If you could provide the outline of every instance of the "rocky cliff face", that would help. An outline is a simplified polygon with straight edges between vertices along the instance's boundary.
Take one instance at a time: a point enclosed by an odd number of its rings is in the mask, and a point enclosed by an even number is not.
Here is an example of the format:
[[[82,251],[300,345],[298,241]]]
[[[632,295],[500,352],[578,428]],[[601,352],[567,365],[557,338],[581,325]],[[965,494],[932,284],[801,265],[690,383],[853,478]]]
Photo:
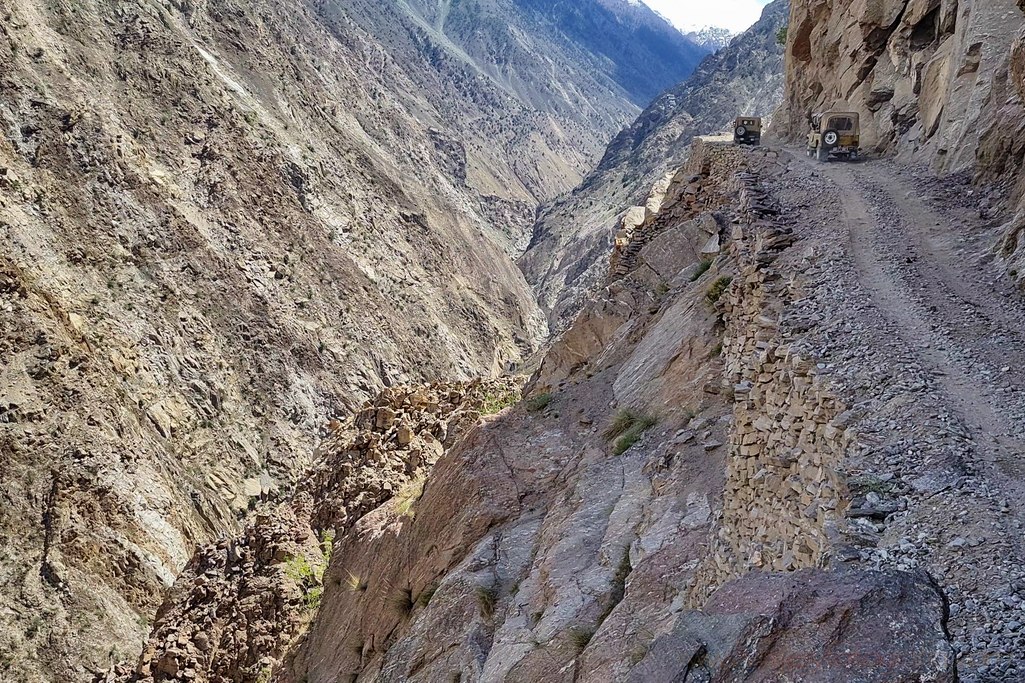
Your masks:
[[[1008,61],[1013,41],[1024,22],[1015,0],[948,0],[940,1],[896,0],[834,4],[796,1],[792,5],[788,47],[787,98],[778,127],[803,135],[808,113],[831,108],[851,108],[863,114],[865,148],[882,152],[898,152],[946,172],[974,168],[980,140],[995,123],[994,115],[1014,93],[1008,82]],[[1021,123],[1004,121],[999,126],[1017,128]]]
[[[411,517],[402,518],[388,505],[366,516],[336,541],[318,618],[274,680],[514,681],[811,680],[841,680],[853,669],[863,681],[956,680],[955,654],[947,637],[945,597],[923,572],[875,571],[847,546],[858,534],[843,461],[856,431],[828,374],[797,327],[809,302],[793,304],[812,285],[799,232],[779,219],[804,197],[777,198],[787,171],[777,156],[712,144],[699,149],[691,165],[664,189],[667,198],[634,265],[591,300],[535,376],[530,399],[467,434],[438,463]],[[710,218],[725,251],[708,267],[685,245],[705,242]],[[694,184],[700,187],[693,201],[683,198]]]
[[[529,224],[523,221],[537,205],[573,188],[592,166],[609,139],[659,92],[689,75],[705,53],[644,6],[620,0],[589,0],[584,3],[564,3],[547,0],[490,0],[467,2],[428,0],[382,4],[365,0],[337,0],[316,5],[330,30],[343,41],[360,30],[377,41],[382,66],[402,71],[406,84],[382,83],[381,89],[394,94],[401,105],[442,128],[459,145],[465,183],[498,202],[513,202],[517,210],[513,227],[521,238]]]
[[[897,0],[841,4],[795,1],[792,5],[787,53],[787,96],[776,126],[796,140],[803,136],[808,113],[829,108],[853,109],[862,115],[863,145],[870,151],[895,155],[905,163],[928,165],[938,173],[967,172],[983,183],[997,183],[999,193],[977,196],[979,212],[997,220],[1001,209],[1010,208],[1013,218],[1007,220],[995,251],[1015,279],[1025,272],[1025,251],[1020,247],[1025,217],[1025,206],[1015,209],[1013,197],[1021,197],[1023,151],[1025,147],[1025,73],[1022,69],[1025,16],[1016,0],[946,0],[940,1]]]
[[[425,21],[427,8],[408,4],[393,24],[378,24],[380,4],[216,0],[90,4],[7,0],[0,2],[0,410],[0,468],[5,473],[0,520],[0,679],[78,680],[137,649],[163,594],[200,543],[238,529],[254,503],[286,492],[308,463],[321,425],[390,384],[497,373],[524,359],[546,335],[544,320],[510,254],[517,254],[538,202],[573,186],[610,136],[638,109],[628,88],[609,75],[619,67],[522,11],[515,32],[472,34],[480,40],[520,41],[522,55],[544,54],[545,62],[500,63],[505,51],[471,45],[466,25],[450,40],[445,21]]]
[[[730,128],[734,118],[742,112],[757,115],[769,115],[783,96],[783,49],[776,36],[786,22],[788,3],[778,0],[767,6],[761,19],[752,28],[703,63],[689,79],[661,95],[630,125],[613,139],[599,165],[576,190],[546,207],[534,228],[534,236],[520,264],[555,328],[564,327],[578,310],[585,294],[603,278],[613,238],[626,206],[642,203],[654,183],[684,162],[693,136]]]

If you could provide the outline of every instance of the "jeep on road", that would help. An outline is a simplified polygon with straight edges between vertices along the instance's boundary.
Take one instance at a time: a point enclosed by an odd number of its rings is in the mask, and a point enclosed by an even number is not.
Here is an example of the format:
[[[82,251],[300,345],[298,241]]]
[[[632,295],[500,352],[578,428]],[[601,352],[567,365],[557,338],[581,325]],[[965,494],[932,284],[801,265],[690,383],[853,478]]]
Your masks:
[[[734,144],[743,145],[759,145],[761,136],[762,126],[762,120],[758,117],[737,117],[734,126]]]
[[[854,112],[831,112],[812,114],[809,118],[810,130],[807,137],[807,155],[823,162],[834,158],[851,159],[857,158],[860,152],[860,128],[859,115]]]

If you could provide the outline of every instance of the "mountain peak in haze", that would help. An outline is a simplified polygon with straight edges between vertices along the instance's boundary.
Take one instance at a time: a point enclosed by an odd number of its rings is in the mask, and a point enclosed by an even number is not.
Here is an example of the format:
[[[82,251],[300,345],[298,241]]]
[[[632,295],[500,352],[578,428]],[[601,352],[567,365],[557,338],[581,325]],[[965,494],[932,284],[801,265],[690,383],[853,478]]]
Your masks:
[[[702,28],[687,32],[684,35],[694,43],[712,52],[715,52],[729,44],[737,34],[725,28],[712,26],[707,26]]]

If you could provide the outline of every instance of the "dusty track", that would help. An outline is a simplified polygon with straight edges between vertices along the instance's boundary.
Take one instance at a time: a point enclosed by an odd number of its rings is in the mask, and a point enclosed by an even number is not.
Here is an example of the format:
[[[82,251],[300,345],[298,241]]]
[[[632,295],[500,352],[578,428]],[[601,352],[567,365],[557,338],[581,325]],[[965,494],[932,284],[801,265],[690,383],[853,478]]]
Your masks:
[[[925,568],[939,581],[951,600],[950,629],[959,653],[962,681],[1025,682],[1025,393],[1025,301],[993,266],[990,248],[997,240],[992,227],[981,221],[968,184],[931,181],[885,161],[821,164],[796,151],[782,153],[783,172],[775,187],[804,242],[795,255],[807,281],[808,297],[794,306],[811,324],[810,341],[858,414],[859,444],[850,455],[849,476],[869,480],[876,495],[900,508],[898,512],[876,520],[852,519],[846,540],[855,548],[836,561],[902,569]]]
[[[995,290],[993,279],[985,277],[984,264],[975,263],[959,245],[972,238],[963,216],[945,215],[939,207],[933,206],[888,164],[880,162],[854,165],[823,164],[822,172],[844,190],[841,196],[849,238],[849,250],[865,287],[882,313],[895,324],[902,339],[937,379],[943,393],[969,427],[979,447],[977,455],[987,463],[997,465],[1004,484],[1015,499],[1025,492],[1025,444],[1019,436],[1024,432],[1022,387],[1025,381],[1025,317],[1020,297]]]

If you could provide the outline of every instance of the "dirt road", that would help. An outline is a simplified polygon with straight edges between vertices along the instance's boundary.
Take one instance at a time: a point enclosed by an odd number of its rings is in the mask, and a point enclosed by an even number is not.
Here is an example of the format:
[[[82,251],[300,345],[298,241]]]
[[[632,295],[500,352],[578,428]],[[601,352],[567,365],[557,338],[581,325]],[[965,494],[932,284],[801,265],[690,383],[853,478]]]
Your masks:
[[[899,510],[882,521],[851,520],[859,562],[908,570],[926,568],[943,586],[952,602],[950,627],[961,656],[962,679],[968,681],[1025,681],[1025,391],[1025,301],[998,272],[989,248],[997,241],[992,227],[979,218],[977,191],[965,182],[928,180],[886,161],[820,164],[795,151],[782,153],[783,172],[776,189],[805,238],[803,256],[810,297],[797,305],[819,324],[816,339],[827,370],[835,372],[850,401],[864,416],[857,428],[862,437],[851,464],[852,481],[869,481],[868,489],[851,491],[869,497],[865,505],[892,504]]]

